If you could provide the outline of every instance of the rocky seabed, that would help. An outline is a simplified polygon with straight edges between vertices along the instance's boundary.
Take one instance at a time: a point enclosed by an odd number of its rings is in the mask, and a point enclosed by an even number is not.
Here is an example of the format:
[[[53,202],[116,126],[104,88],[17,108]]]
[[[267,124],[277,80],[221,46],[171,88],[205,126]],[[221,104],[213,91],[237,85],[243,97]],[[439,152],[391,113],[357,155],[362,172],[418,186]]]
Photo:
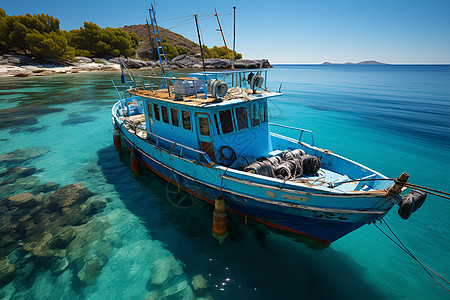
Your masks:
[[[37,147],[31,147],[0,154],[0,238],[0,299],[130,299],[180,299],[211,298],[209,294],[204,294],[207,282],[200,273],[189,280],[183,270],[184,265],[179,261],[158,241],[152,240],[136,216],[113,201],[117,201],[92,192],[81,182],[74,183],[61,187],[55,182],[40,183],[38,174],[43,171],[29,165],[30,161],[46,154],[45,148]]]

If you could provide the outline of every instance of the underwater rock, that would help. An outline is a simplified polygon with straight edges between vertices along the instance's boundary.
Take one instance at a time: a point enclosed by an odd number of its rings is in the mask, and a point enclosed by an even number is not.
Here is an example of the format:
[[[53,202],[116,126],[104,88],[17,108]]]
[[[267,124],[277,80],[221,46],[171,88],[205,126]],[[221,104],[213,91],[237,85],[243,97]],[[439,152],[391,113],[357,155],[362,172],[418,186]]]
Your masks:
[[[62,209],[62,208],[85,202],[86,200],[94,194],[87,189],[83,183],[79,182],[65,186],[57,190],[48,198],[49,206],[53,211]]]
[[[111,225],[109,222],[100,218],[96,218],[83,225],[74,228],[76,232],[75,237],[69,244],[66,249],[69,262],[72,262],[78,259],[87,255],[89,248],[89,243],[96,241],[101,241],[105,234],[106,229],[108,229]]]
[[[62,249],[66,248],[71,241],[75,238],[75,230],[70,226],[65,226],[67,227],[63,227],[59,233],[53,237],[49,244],[52,249]]]
[[[48,129],[48,126],[28,126],[26,127],[16,127],[9,131],[10,134],[16,134],[24,132],[29,132],[33,133],[42,131]]]
[[[152,270],[152,284],[162,284],[167,281],[174,276],[182,274],[182,267],[181,263],[176,260],[173,256],[169,256],[157,260],[153,263]]]
[[[10,263],[7,257],[6,259],[0,260],[0,287],[1,287],[7,284],[13,280],[15,276],[15,265]]]
[[[85,113],[78,112],[77,113],[73,113],[69,115],[69,119],[66,120],[62,122],[62,125],[66,126],[69,125],[74,125],[83,123],[92,122],[96,120],[97,118],[96,116],[88,115],[83,114]]]
[[[51,248],[51,243],[53,236],[54,235],[49,232],[47,232],[39,242],[34,242],[28,243],[23,246],[24,250],[29,251],[30,251],[37,257],[46,257],[46,258],[50,257],[54,255],[54,251]]]
[[[68,268],[69,264],[69,263],[66,257],[61,257],[63,258],[58,258],[52,261],[51,270],[52,272],[57,274],[62,272],[66,270]]]
[[[41,117],[54,112],[59,112],[65,109],[61,108],[54,108],[45,106],[41,104],[40,105],[36,104],[21,105],[14,107],[4,109],[0,110],[0,118],[2,121],[0,124],[0,129],[12,127],[20,127],[25,128],[29,126],[38,124],[37,118]],[[37,147],[29,147],[32,148],[39,148]]]
[[[59,186],[61,184],[59,184],[55,182],[51,181],[37,187],[30,192],[33,194],[45,193],[56,190]]]
[[[114,245],[110,240],[104,239],[106,229],[111,226],[106,217],[91,219],[92,215],[107,206],[106,198],[99,196],[94,196],[81,182],[65,186],[52,193],[48,192],[57,188],[58,184],[54,182],[48,182],[33,190],[34,194],[25,192],[0,199],[0,257],[8,257],[9,260],[0,261],[0,284],[6,284],[14,279],[14,270],[18,270],[21,275],[16,277],[15,285],[26,283],[28,274],[32,273],[34,269],[44,267],[57,275],[72,267],[75,273],[79,275],[80,281],[86,284],[93,284],[108,260]],[[30,174],[34,172],[18,168],[11,168],[1,174]],[[25,273],[23,266],[31,261],[37,262]],[[89,207],[89,214],[81,209],[82,206]],[[34,175],[19,179],[33,178]],[[70,265],[76,260],[76,266]]]
[[[16,249],[19,236],[13,232],[8,234],[9,233],[2,234],[2,237],[0,241],[0,257],[4,257],[8,255]],[[6,229],[10,232],[11,232],[10,228],[12,224],[6,224]]]
[[[102,196],[97,195],[89,198],[80,208],[81,212],[88,215],[92,215],[103,209],[107,206],[107,200],[106,198]]]
[[[21,149],[17,149],[11,152],[0,154],[0,164],[6,164],[15,163],[15,164],[19,163],[45,155],[48,151],[48,150],[43,147],[28,147]],[[2,119],[1,114],[0,115],[0,119]]]
[[[191,282],[191,283],[194,288],[194,290],[203,289],[207,288],[208,284],[207,285],[207,280],[201,275],[203,274],[199,274],[195,276],[194,276]]]
[[[0,177],[6,176],[10,180],[14,180],[20,177],[25,177],[30,176],[37,172],[38,171],[35,167],[28,168],[20,166],[15,166],[7,169],[1,172],[0,173]]]
[[[40,184],[40,179],[36,176],[31,176],[24,178],[20,178],[16,180],[13,184],[18,191],[23,190],[29,190],[34,188],[38,185]]]
[[[82,282],[87,285],[89,285],[94,284],[96,280],[99,276],[101,273],[103,267],[98,259],[95,259],[87,261],[83,268],[78,272],[77,276],[80,280]]]
[[[12,196],[8,198],[9,204],[11,206],[16,206],[20,208],[27,207],[34,207],[38,205],[40,201],[36,201],[33,194],[29,193],[20,193],[22,194],[17,194]]]

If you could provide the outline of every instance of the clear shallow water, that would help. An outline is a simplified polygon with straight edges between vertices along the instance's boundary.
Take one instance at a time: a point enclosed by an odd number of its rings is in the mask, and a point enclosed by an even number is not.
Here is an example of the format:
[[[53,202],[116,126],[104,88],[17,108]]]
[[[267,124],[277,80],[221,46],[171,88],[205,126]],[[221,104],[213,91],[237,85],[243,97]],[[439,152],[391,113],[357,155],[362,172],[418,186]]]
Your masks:
[[[132,177],[128,152],[118,154],[112,145],[111,107],[117,97],[110,83],[110,78],[118,78],[119,74],[104,72],[33,78],[0,78],[0,115],[18,114],[19,121],[9,120],[0,132],[1,153],[33,146],[43,146],[47,151],[44,155],[20,164],[41,169],[36,175],[42,182],[55,181],[63,185],[81,181],[92,191],[110,199],[107,208],[95,217],[111,223],[103,238],[113,241],[106,264],[94,284],[80,286],[71,267],[57,277],[43,267],[34,269],[25,286],[17,275],[12,283],[0,289],[4,297],[45,299],[72,298],[86,299],[115,298],[142,299],[148,297],[178,299],[197,297],[263,299],[285,298],[400,299],[444,299],[449,294],[429,278],[422,268],[387,239],[372,225],[363,227],[323,249],[308,241],[274,233],[261,225],[252,223],[245,225],[241,218],[229,215],[230,236],[221,246],[211,237],[212,207],[200,201],[190,210],[177,209],[167,202],[167,184],[149,171],[137,178]],[[274,122],[313,130],[317,145],[357,161],[393,178],[408,171],[411,182],[448,191],[450,186],[446,177],[449,165],[450,66],[278,66],[269,73],[269,89],[278,89],[281,82],[284,96],[270,102],[271,117]],[[450,277],[449,201],[430,195],[422,208],[405,221],[398,216],[395,207],[385,218],[401,239],[422,262],[444,277]],[[195,289],[191,280],[200,273],[209,285],[204,289]],[[18,107],[27,111],[24,115]]]

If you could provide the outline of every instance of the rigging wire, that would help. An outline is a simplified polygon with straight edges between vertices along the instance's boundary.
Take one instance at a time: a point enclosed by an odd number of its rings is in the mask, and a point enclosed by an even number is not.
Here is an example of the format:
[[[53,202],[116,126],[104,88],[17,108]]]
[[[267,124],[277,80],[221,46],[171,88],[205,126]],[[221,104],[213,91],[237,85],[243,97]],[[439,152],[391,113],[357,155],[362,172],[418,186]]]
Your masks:
[[[384,219],[379,223],[384,223],[397,240],[397,241],[380,228],[377,224],[373,223],[378,230],[379,230],[388,238],[402,250],[417,262],[434,281],[450,292],[450,289],[448,288],[433,276],[430,272],[430,271],[437,276],[446,283],[450,285],[450,282],[435,272],[430,268],[417,259],[411,252],[401,241],[398,237],[393,231]]]
[[[164,20],[158,22],[161,23],[169,21],[183,18],[188,18],[189,16],[189,18],[193,16],[194,15],[187,15],[185,16],[177,17]]]
[[[190,19],[191,18],[187,19],[173,26],[167,28],[167,29],[171,29],[176,27],[188,24],[194,22]]]
[[[185,25],[190,24],[196,22],[193,20],[188,19],[178,24],[171,27],[166,28],[168,29],[171,29],[176,27]],[[198,21],[208,19],[216,16],[215,15],[211,16],[197,19],[200,20]]]
[[[194,16],[194,14],[189,14],[191,15],[188,15],[172,18],[160,21],[158,22],[161,23],[166,22],[179,19],[185,18],[189,18]],[[198,14],[198,16],[203,18],[204,17],[215,17],[215,14]],[[231,13],[227,14],[218,14],[219,16],[224,15],[231,15]]]

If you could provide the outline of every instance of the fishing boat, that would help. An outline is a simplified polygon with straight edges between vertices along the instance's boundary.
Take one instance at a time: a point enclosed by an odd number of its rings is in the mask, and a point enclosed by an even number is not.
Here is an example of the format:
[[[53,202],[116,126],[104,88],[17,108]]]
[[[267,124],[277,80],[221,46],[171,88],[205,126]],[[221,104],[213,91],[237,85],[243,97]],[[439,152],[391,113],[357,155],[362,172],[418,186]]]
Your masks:
[[[330,243],[364,225],[380,220],[398,203],[401,218],[406,218],[423,204],[426,194],[417,191],[401,196],[408,178],[406,173],[393,180],[365,166],[316,145],[311,131],[286,125],[270,123],[268,111],[268,99],[284,95],[281,91],[268,91],[267,86],[267,69],[212,71],[195,72],[180,78],[172,76],[155,19],[151,12],[151,19],[161,65],[161,75],[133,75],[123,64],[121,84],[115,84],[119,99],[112,108],[112,120],[114,128],[114,144],[118,148],[124,145],[131,151],[131,162],[133,170],[138,170],[141,164],[178,188],[218,207],[219,200],[226,211],[242,216],[285,231],[308,236],[325,243]],[[293,136],[283,136],[272,131],[278,127],[293,131]],[[225,215],[215,214],[217,220]]]

